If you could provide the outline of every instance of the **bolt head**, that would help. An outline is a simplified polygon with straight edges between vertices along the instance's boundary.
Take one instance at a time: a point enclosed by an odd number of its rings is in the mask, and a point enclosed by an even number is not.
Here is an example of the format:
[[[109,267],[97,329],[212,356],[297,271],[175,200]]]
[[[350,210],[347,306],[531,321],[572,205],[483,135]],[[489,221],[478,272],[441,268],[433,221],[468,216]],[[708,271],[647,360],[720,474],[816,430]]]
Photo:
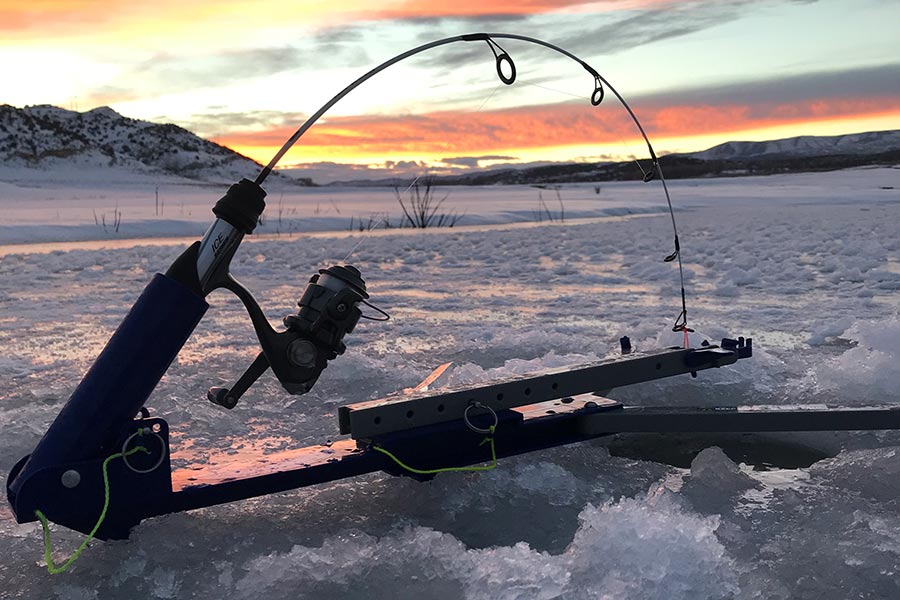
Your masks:
[[[81,478],[80,473],[75,470],[71,469],[64,472],[61,477],[61,484],[65,487],[71,489],[76,487],[79,485]]]

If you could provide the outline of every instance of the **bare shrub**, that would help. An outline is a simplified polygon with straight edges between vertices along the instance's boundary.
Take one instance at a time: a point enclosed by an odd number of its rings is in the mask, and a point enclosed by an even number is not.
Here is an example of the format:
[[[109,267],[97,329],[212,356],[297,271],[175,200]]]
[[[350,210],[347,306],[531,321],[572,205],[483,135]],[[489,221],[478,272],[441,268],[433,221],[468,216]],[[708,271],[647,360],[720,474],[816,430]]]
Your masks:
[[[414,228],[443,227],[452,227],[459,222],[463,215],[459,214],[454,210],[450,212],[441,212],[442,207],[449,194],[437,199],[436,189],[430,178],[425,180],[422,187],[417,180],[407,191],[409,196],[405,201],[398,187],[394,187],[394,192],[404,214],[402,225],[407,225]]]

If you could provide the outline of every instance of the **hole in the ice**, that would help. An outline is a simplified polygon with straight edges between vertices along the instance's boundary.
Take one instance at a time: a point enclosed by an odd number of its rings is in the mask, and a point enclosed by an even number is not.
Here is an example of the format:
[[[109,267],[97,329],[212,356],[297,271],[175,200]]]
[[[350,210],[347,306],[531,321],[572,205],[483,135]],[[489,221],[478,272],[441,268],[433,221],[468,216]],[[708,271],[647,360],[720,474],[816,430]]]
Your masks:
[[[701,433],[695,434],[673,433],[635,433],[616,435],[610,438],[607,447],[611,455],[638,460],[651,461],[687,469],[699,452],[708,447],[717,446],[734,462],[752,465],[756,470],[805,468],[820,460],[833,457],[835,454],[801,444],[769,436],[752,433]]]

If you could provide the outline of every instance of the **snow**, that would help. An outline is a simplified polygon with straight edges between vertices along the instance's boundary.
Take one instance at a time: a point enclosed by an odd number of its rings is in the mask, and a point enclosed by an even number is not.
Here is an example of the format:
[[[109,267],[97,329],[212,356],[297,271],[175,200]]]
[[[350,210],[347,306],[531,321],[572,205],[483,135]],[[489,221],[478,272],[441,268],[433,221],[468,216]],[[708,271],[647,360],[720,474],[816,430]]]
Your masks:
[[[0,595],[4,598],[400,598],[831,599],[900,597],[900,433],[872,432],[678,437],[620,436],[505,460],[490,473],[441,475],[428,484],[379,474],[146,521],[125,542],[93,543],[68,574],[52,577],[44,570],[39,526],[16,524],[4,502],[0,507]],[[468,383],[601,358],[617,350],[619,336],[630,335],[638,351],[682,342],[669,329],[679,311],[677,268],[661,261],[671,250],[671,228],[657,184],[605,184],[599,199],[591,186],[564,186],[566,222],[530,223],[538,191],[527,187],[449,189],[448,205],[466,212],[468,227],[439,230],[348,231],[349,217],[395,210],[391,191],[313,188],[297,196],[270,194],[265,234],[242,246],[232,271],[254,291],[272,322],[291,312],[310,274],[349,255],[368,282],[373,302],[394,315],[389,323],[363,323],[347,338],[348,352],[330,365],[311,394],[290,397],[267,375],[228,413],[205,401],[207,387],[233,382],[257,352],[252,330],[239,302],[222,292],[211,296],[211,309],[150,400],[152,411],[170,421],[175,464],[213,462],[218,451],[237,455],[335,440],[337,406],[413,386],[443,361],[457,364],[445,383]],[[671,182],[686,267],[691,343],[740,335],[754,338],[754,357],[733,366],[612,391],[609,396],[635,403],[681,405],[900,404],[900,295],[900,170],[860,169],[833,173]],[[154,214],[152,182],[0,187],[5,227],[0,238],[0,477],[33,446],[152,274],[165,269],[187,241],[164,238],[201,233],[222,190],[174,185],[166,189],[165,215]],[[109,210],[117,204],[130,231],[115,236],[94,224],[91,210]],[[82,535],[54,527],[58,559],[79,545]],[[294,230],[275,232],[280,200],[283,227],[289,215]]]

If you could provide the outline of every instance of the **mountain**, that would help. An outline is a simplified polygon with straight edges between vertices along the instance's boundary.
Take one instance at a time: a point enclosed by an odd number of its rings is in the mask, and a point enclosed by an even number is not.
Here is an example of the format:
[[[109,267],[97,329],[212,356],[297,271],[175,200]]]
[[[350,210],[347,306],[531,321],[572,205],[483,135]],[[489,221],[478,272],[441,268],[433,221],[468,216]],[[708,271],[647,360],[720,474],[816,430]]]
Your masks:
[[[780,173],[824,171],[871,165],[900,165],[900,130],[892,130],[836,136],[804,136],[764,142],[728,142],[701,152],[663,155],[660,159],[660,164],[667,179],[764,175]],[[639,167],[635,160],[616,163],[562,163],[518,169],[506,167],[474,171],[464,175],[430,176],[429,180],[436,185],[509,185],[513,184],[548,185],[578,182],[593,182],[641,179],[651,165],[648,159],[642,159]],[[412,177],[401,178],[371,179],[338,182],[330,185],[368,186],[407,186]]]
[[[114,170],[137,173],[173,175],[202,182],[231,183],[245,177],[253,177],[263,166],[248,158],[172,124],[159,124],[124,117],[106,106],[81,113],[46,105],[19,108],[0,104],[0,166],[48,171],[62,169],[85,173]],[[285,177],[275,174],[274,179],[299,185],[311,185],[311,180]]]
[[[895,130],[831,136],[801,136],[776,140],[756,142],[733,141],[718,145],[701,152],[685,154],[686,156],[703,160],[747,160],[765,157],[770,158],[783,157],[853,155],[874,155],[900,149],[900,130]]]

